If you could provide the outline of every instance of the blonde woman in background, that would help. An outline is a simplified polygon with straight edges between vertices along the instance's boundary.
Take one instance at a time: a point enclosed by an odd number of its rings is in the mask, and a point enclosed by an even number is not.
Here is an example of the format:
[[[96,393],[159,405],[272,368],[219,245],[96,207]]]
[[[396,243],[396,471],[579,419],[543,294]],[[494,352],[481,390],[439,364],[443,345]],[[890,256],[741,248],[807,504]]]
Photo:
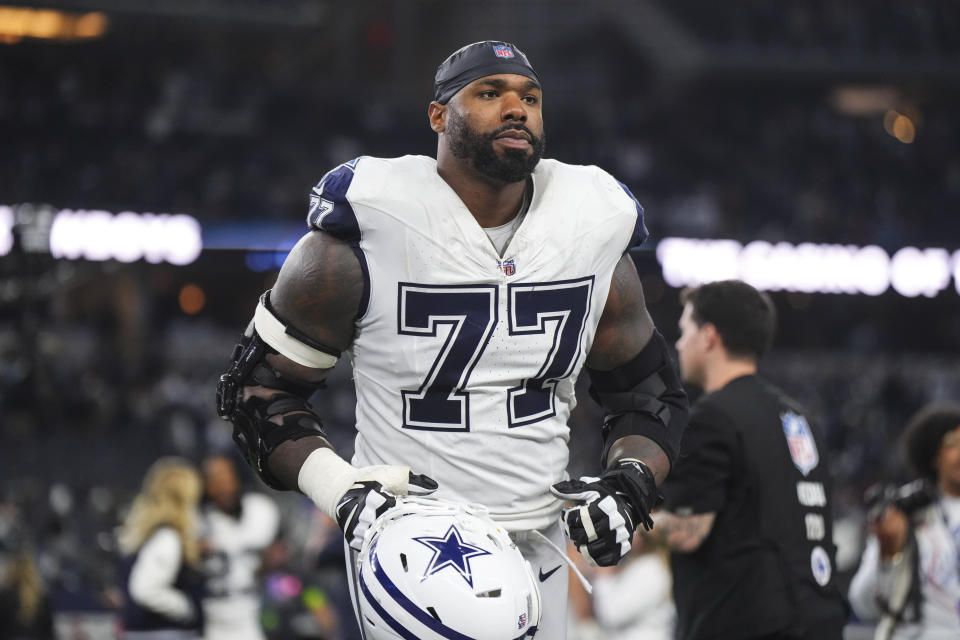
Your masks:
[[[126,595],[122,616],[123,638],[127,640],[185,640],[199,638],[202,626],[200,599],[203,584],[198,564],[200,552],[196,529],[196,513],[202,485],[199,473],[190,462],[177,458],[161,458],[150,467],[120,533],[120,548],[126,555],[124,566],[128,571],[125,585]]]
[[[48,597],[37,566],[36,556],[30,546],[25,542],[19,532],[9,532],[5,535],[0,535],[0,640],[16,640],[20,639],[43,640],[52,640],[54,636],[52,614]]]

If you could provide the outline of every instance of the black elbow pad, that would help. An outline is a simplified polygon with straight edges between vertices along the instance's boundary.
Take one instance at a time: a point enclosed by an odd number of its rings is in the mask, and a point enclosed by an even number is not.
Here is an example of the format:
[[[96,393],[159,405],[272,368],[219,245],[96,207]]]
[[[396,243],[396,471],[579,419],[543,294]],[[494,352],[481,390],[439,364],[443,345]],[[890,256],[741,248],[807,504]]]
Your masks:
[[[650,340],[634,359],[611,371],[599,371],[588,368],[591,380],[590,394],[605,410],[603,430],[603,458],[604,464],[614,441],[629,435],[640,435],[651,439],[663,449],[672,463],[676,460],[681,437],[689,418],[689,404],[676,369],[670,359],[666,341],[656,329]]]
[[[270,472],[267,463],[269,456],[281,443],[309,436],[326,436],[319,417],[306,401],[318,387],[283,378],[263,359],[267,353],[275,353],[251,326],[234,350],[230,369],[220,377],[217,390],[217,409],[220,416],[233,424],[233,438],[245,459],[266,485],[278,490],[288,490],[297,488],[286,486]],[[264,386],[276,392],[269,400],[253,396],[244,399],[244,386]],[[277,416],[283,416],[279,424],[270,419]]]

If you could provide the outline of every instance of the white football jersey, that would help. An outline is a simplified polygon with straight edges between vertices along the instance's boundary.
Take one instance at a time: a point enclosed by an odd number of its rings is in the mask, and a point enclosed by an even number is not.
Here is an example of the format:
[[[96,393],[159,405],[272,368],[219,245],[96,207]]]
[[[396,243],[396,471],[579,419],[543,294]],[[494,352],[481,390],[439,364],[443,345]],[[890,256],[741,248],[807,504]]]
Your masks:
[[[211,506],[202,509],[201,531],[209,550],[204,552],[203,562],[206,578],[206,593],[202,602],[205,615],[204,640],[261,640],[265,638],[260,621],[260,586],[256,578],[260,568],[262,552],[276,539],[279,526],[279,511],[275,503],[264,494],[248,493],[242,496],[242,507],[238,518],[228,515]]]
[[[485,504],[493,517],[510,530],[542,528],[556,521],[562,505],[549,491],[550,485],[564,478],[568,459],[568,416],[575,405],[574,384],[589,352],[608,292],[612,272],[626,249],[646,238],[642,210],[627,189],[601,169],[542,160],[532,175],[533,191],[530,208],[501,256],[457,194],[437,173],[435,160],[422,155],[389,159],[361,157],[329,172],[312,192],[308,223],[354,245],[367,277],[367,293],[351,349],[358,402],[355,465],[404,464],[439,481],[441,498]]]

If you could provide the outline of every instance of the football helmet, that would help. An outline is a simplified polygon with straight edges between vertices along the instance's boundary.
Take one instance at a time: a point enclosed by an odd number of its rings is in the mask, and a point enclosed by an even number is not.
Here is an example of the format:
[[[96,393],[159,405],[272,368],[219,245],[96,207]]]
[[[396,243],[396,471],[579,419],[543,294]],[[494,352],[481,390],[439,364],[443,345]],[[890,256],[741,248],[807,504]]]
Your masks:
[[[504,529],[495,523],[481,505],[463,505],[435,499],[398,497],[396,506],[383,514],[367,531],[358,560],[357,598],[367,640],[519,640],[534,636],[540,618],[540,592],[532,570]]]

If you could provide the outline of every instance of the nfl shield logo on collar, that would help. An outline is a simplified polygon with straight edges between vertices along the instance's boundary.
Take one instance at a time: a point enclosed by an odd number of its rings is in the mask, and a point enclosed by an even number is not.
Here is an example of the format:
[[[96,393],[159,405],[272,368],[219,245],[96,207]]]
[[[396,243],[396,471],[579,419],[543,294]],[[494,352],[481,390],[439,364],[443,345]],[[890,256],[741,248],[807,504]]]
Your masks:
[[[783,429],[793,463],[801,472],[805,476],[819,464],[819,456],[810,426],[804,416],[789,411],[780,415]]]
[[[503,273],[507,276],[511,276],[515,274],[516,270],[515,263],[515,259],[510,259],[499,262],[499,266]]]
[[[493,50],[496,56],[502,58],[513,58],[514,54],[510,46],[502,45],[494,45]]]

